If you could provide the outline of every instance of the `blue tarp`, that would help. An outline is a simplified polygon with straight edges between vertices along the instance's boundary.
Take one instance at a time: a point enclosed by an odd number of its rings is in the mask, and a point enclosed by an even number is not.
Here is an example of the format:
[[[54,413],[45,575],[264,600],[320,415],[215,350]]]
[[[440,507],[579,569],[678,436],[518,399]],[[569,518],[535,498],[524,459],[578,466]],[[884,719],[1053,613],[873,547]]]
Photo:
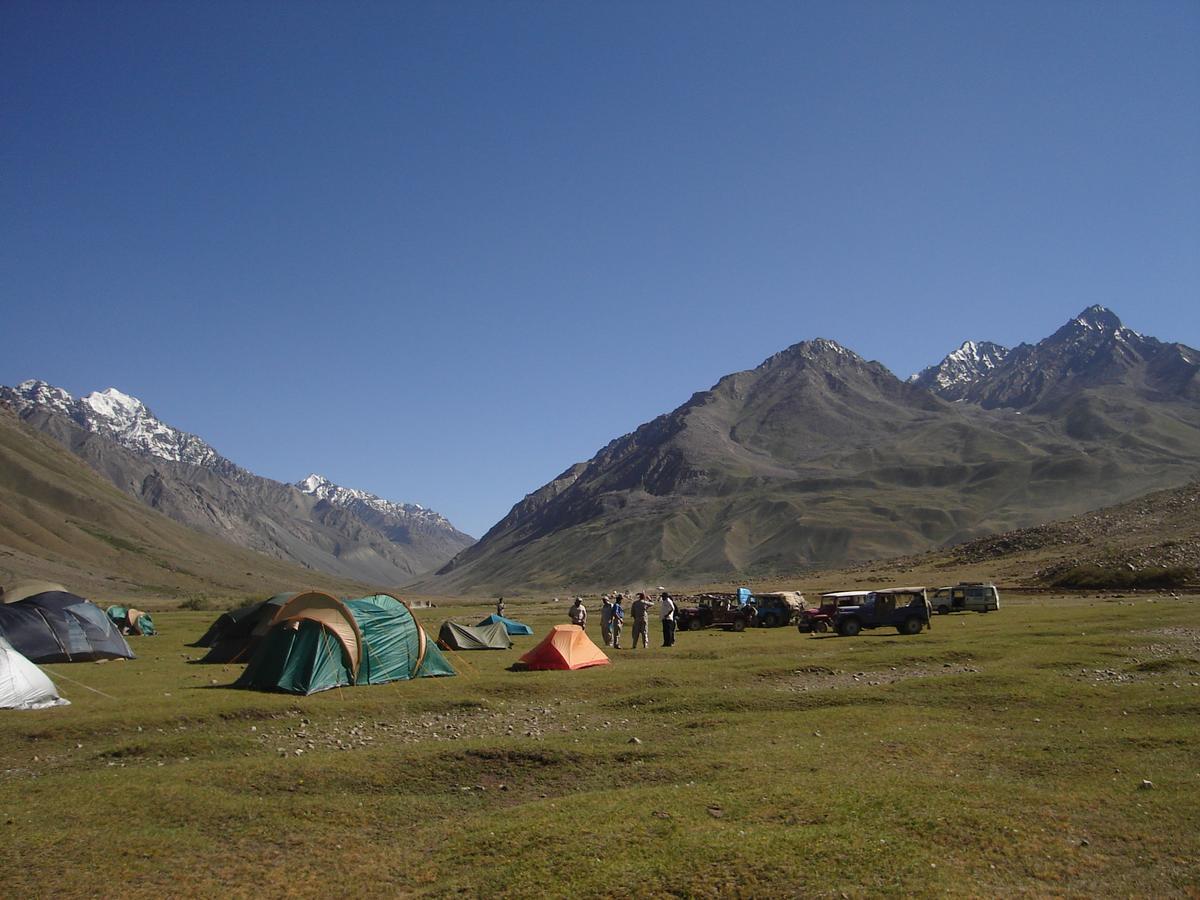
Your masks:
[[[752,595],[750,588],[738,588],[738,603],[743,606],[748,603]]]
[[[532,635],[533,631],[530,627],[522,623],[494,614],[492,614],[480,622],[477,627],[495,624],[503,624],[506,630],[509,635]]]

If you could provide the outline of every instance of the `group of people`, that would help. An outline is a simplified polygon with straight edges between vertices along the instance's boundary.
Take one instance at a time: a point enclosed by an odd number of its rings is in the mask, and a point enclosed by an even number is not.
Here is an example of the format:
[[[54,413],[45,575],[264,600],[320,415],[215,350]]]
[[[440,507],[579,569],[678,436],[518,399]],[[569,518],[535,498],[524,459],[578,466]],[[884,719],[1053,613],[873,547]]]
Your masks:
[[[601,596],[600,625],[604,645],[621,650],[621,638],[627,614],[632,619],[632,648],[637,649],[640,640],[642,648],[648,648],[648,621],[654,609],[655,601],[645,592],[638,592],[627,611],[625,607],[626,595],[620,592],[612,594],[605,594]],[[663,647],[674,646],[677,608],[676,604],[667,591],[660,588],[661,592],[657,605],[657,612],[662,625]],[[570,622],[586,630],[588,613],[582,597],[577,597],[568,612]]]

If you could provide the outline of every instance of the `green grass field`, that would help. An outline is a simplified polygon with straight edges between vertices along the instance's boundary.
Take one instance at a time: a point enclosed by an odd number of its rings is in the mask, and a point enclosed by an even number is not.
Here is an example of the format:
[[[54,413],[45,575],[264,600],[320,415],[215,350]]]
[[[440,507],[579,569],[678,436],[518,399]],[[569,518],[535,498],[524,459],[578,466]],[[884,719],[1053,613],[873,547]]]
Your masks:
[[[448,654],[460,677],[337,690],[306,698],[232,690],[239,667],[192,665],[204,651],[188,648],[216,613],[156,612],[161,638],[131,638],[137,661],[46,666],[73,706],[34,712],[4,712],[0,732],[0,875],[9,896],[274,896],[447,894],[529,896],[772,896],[951,895],[1198,896],[1200,883],[1200,597],[1104,595],[1085,598],[1006,598],[1000,613],[937,617],[932,631],[911,638],[884,631],[852,639],[801,636],[793,629],[686,632],[672,650],[612,651],[613,665],[576,672],[511,673],[507,667],[565,614],[565,606],[510,604],[508,612],[536,629],[511,652]],[[484,606],[417,611],[429,632],[447,615],[478,619]]]

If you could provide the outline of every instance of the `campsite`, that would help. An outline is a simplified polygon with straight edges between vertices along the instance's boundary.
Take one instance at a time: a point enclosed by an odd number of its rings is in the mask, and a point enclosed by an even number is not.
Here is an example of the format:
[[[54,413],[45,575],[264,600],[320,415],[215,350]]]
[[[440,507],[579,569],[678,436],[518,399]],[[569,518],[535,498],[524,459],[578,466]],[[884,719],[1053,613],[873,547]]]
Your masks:
[[[383,0],[93,3],[10,0],[0,4],[3,157],[0,433],[0,898],[567,898],[1172,898],[1200,896],[1200,0],[1094,3]]]
[[[8,715],[0,735],[0,803],[8,846],[0,871],[14,895],[36,893],[45,882],[32,860],[55,859],[57,896],[92,895],[100,883],[129,896],[151,896],[185,883],[194,895],[254,890],[269,895],[322,893],[332,877],[365,897],[409,894],[590,895],[956,893],[968,882],[973,893],[1184,893],[1200,878],[1200,777],[1194,739],[1200,704],[1200,617],[1195,597],[1150,593],[1005,596],[1001,613],[937,617],[934,628],[913,638],[879,631],[849,639],[779,628],[685,632],[671,650],[605,650],[612,664],[571,671],[511,671],[512,663],[566,618],[563,603],[512,601],[508,612],[535,631],[508,651],[444,652],[456,675],[324,691],[308,696],[234,688],[244,664],[198,664],[206,648],[187,647],[212,624],[217,612],[152,609],[161,636],[131,639],[136,660],[42,666],[72,705]],[[461,602],[415,613],[432,637],[442,619],[476,623],[487,608]]]

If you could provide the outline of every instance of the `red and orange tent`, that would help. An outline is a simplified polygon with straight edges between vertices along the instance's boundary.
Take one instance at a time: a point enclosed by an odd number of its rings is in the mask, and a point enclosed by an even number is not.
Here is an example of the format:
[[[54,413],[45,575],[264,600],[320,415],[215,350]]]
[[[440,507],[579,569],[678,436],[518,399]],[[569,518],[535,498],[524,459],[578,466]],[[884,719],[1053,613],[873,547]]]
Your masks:
[[[609,664],[610,660],[589,638],[582,627],[569,624],[553,626],[545,638],[518,661],[526,668],[533,670],[573,670],[592,666]]]

